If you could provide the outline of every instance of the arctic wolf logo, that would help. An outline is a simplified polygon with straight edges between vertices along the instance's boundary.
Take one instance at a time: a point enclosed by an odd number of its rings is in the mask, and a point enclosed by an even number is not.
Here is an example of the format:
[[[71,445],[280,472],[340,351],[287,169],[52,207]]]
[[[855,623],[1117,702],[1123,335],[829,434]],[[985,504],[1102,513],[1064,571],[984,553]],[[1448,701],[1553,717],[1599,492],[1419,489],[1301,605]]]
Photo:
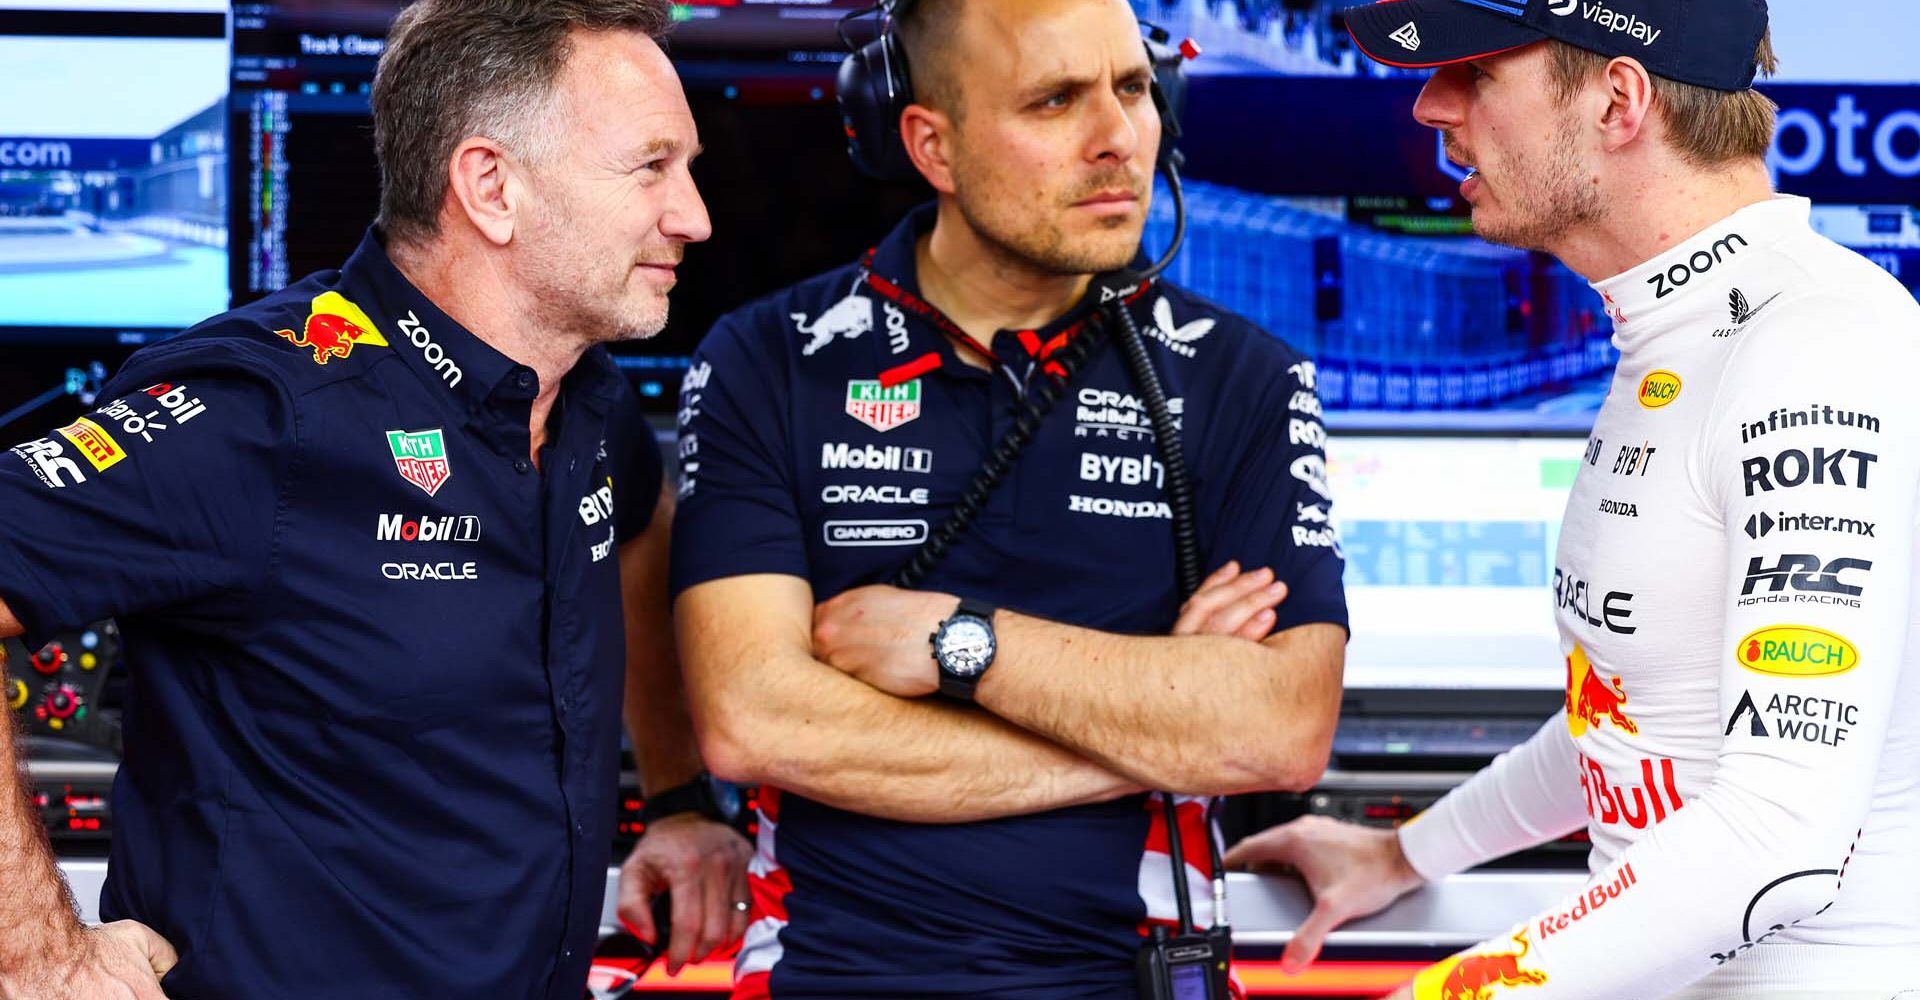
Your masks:
[[[874,328],[873,302],[855,292],[850,294],[810,322],[804,312],[789,314],[799,332],[810,338],[802,349],[803,356],[810,356],[837,338],[856,339]]]

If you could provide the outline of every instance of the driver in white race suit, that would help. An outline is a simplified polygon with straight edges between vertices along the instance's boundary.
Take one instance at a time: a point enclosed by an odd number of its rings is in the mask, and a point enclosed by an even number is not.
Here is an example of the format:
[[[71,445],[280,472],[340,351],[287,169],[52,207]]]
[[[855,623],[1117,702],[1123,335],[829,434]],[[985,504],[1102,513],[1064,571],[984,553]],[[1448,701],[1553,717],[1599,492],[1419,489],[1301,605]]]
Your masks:
[[[1920,306],[1890,275],[1812,231],[1807,201],[1774,195],[1764,163],[1775,110],[1750,84],[1774,62],[1761,0],[1399,0],[1347,12],[1359,46],[1379,61],[1439,67],[1415,106],[1416,119],[1443,132],[1451,158],[1477,171],[1461,186],[1477,231],[1493,242],[1548,251],[1591,281],[1607,302],[1621,356],[1570,499],[1556,560],[1555,612],[1567,673],[1565,711],[1398,832],[1373,830],[1308,817],[1240,844],[1230,862],[1299,869],[1316,904],[1282,961],[1294,968],[1311,958],[1330,929],[1425,883],[1586,826],[1593,842],[1587,886],[1491,940],[1424,971],[1396,997],[1505,1000],[1895,996],[1920,987],[1920,643],[1914,587],[1920,464]]]

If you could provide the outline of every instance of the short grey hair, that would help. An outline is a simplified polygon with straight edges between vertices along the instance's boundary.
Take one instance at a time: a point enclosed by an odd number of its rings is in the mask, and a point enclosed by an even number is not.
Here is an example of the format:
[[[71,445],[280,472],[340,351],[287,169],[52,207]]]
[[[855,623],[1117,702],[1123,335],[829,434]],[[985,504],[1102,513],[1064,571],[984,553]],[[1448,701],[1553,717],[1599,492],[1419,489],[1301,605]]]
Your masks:
[[[378,224],[391,241],[419,243],[436,236],[447,187],[447,165],[456,146],[474,136],[488,137],[527,162],[542,163],[553,154],[556,81],[572,51],[572,31],[637,31],[659,41],[673,25],[669,0],[417,0],[398,14],[377,67],[371,97],[376,154],[383,179]]]

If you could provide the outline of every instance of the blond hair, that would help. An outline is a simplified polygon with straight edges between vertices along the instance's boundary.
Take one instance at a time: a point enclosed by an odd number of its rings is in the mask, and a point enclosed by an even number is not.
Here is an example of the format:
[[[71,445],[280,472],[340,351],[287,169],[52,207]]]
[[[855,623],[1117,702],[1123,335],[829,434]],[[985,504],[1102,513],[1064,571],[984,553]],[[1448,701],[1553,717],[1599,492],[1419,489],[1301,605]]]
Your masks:
[[[1718,167],[1740,159],[1764,158],[1770,150],[1776,127],[1777,105],[1756,90],[1720,91],[1657,76],[1653,76],[1655,105],[1659,110],[1669,141],[1686,161],[1700,167]],[[1556,98],[1565,105],[1590,81],[1601,74],[1612,58],[1556,40],[1549,40],[1551,76]],[[1759,75],[1769,77],[1777,71],[1777,60],[1769,32],[1760,39],[1754,58]]]

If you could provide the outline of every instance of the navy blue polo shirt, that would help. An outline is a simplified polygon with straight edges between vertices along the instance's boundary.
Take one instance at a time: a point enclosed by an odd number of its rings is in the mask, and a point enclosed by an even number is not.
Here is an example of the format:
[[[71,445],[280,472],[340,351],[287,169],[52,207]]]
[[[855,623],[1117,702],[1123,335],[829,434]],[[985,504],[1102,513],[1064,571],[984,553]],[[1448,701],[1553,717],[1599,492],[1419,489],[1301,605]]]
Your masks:
[[[663,472],[632,395],[604,351],[593,349],[564,379],[540,466],[529,463],[529,417],[538,377],[469,334],[405,280],[371,232],[348,262],[135,355],[80,422],[0,455],[0,595],[27,626],[29,645],[94,619],[118,618],[130,669],[124,721],[125,755],[112,798],[117,827],[100,913],[149,923],[182,954],[164,987],[182,1000],[465,997],[579,999],[597,934],[615,814],[624,652],[617,546],[651,518]]]
[[[681,394],[683,480],[672,555],[675,593],[706,581],[744,574],[779,573],[809,580],[817,600],[892,576],[947,513],[1012,420],[1024,390],[1048,376],[1048,354],[1082,331],[1096,303],[1084,302],[1042,330],[998,332],[993,372],[968,366],[953,353],[951,322],[917,295],[914,243],[934,222],[931,206],[915,212],[862,263],[830,272],[722,318],[702,344]],[[770,794],[754,876],[755,919],[738,967],[741,997],[1108,997],[1128,994],[1141,923],[1172,916],[1164,831],[1143,797],[985,823],[945,826],[889,822],[782,793]],[[1116,346],[1100,346],[979,519],[923,585],[1075,625],[1121,633],[1165,634],[1178,616],[1170,513],[1150,422]],[[1276,628],[1347,620],[1324,473],[1323,433],[1312,364],[1268,333],[1178,287],[1156,283],[1128,300],[1182,424],[1206,565],[1270,566],[1292,586]],[[1202,809],[1190,803],[1183,816],[1196,868],[1206,869]]]

